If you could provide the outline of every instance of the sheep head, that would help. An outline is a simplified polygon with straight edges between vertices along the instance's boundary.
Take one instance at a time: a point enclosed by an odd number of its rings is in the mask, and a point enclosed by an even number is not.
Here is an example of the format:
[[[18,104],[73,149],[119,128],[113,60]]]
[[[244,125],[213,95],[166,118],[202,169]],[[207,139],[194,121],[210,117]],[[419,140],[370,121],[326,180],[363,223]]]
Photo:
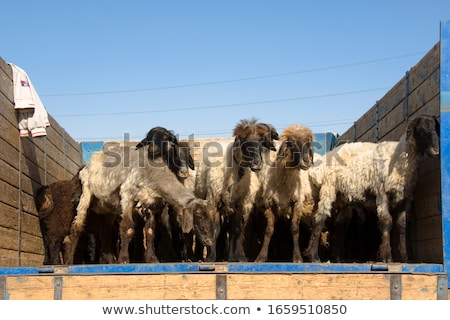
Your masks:
[[[263,163],[262,152],[264,148],[269,150],[276,151],[274,141],[279,139],[277,131],[270,125],[258,122],[254,118],[250,120],[241,120],[234,129],[233,133],[235,140],[233,147],[233,156],[235,161],[240,167],[238,180],[243,174],[242,168],[249,167],[252,171],[256,172],[261,170]]]
[[[189,174],[189,168],[194,170],[194,162],[190,152],[188,144],[180,143],[173,131],[170,131],[162,127],[153,127],[147,134],[145,138],[136,145],[136,149],[144,147],[148,147],[148,160],[157,160],[161,161],[161,158],[168,165],[171,171],[175,173],[180,180],[187,178]]]
[[[282,144],[277,156],[278,164],[284,168],[293,168],[306,170],[312,166],[314,158],[313,133],[309,128],[301,125],[293,125],[286,128],[281,135]]]
[[[437,157],[440,152],[440,124],[436,117],[430,116],[419,116],[409,121],[407,129],[407,139],[413,144],[417,151],[427,154],[431,157]]]
[[[194,165],[194,161],[190,151],[189,142],[181,142],[173,148],[171,156],[169,156],[169,168],[176,174],[178,179],[182,182],[189,176],[189,169],[193,170],[195,169]]]
[[[193,230],[198,240],[205,246],[209,246],[213,245],[214,241],[214,221],[213,217],[210,213],[210,207],[206,200],[196,198],[188,203],[184,210],[183,215],[182,223],[181,224],[183,232],[186,233]]]
[[[154,157],[161,156],[167,154],[171,150],[174,145],[178,145],[178,140],[173,131],[170,131],[162,127],[154,127],[147,133],[146,137],[142,140],[136,145],[136,149],[143,147],[148,146],[148,152],[149,156]]]

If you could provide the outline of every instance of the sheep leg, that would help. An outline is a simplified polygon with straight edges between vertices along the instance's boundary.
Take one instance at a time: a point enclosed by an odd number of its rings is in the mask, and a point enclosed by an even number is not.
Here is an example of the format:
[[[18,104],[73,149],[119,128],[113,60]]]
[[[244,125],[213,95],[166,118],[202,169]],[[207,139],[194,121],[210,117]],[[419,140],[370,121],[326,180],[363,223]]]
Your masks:
[[[235,259],[240,262],[246,262],[249,260],[246,256],[244,248],[245,238],[245,233],[247,229],[248,222],[250,214],[250,210],[249,209],[244,207],[241,214],[240,224],[239,232],[235,235],[237,235],[237,237],[235,245]]]
[[[316,216],[314,220],[313,221],[313,225],[309,243],[307,248],[305,249],[304,254],[304,255],[309,257],[310,261],[313,262],[317,263],[321,262],[318,253],[319,242],[321,237],[322,231],[324,227],[327,216],[323,215],[319,215],[321,216]]]
[[[197,257],[194,252],[193,247],[194,240],[194,236],[193,232],[184,232],[182,233],[183,253],[183,261],[190,262],[196,261]]]
[[[346,206],[339,209],[338,210],[335,222],[335,231],[333,236],[333,240],[332,255],[336,262],[343,262],[343,258],[347,255],[346,254],[345,246],[350,223],[352,218],[352,209],[350,206]]]
[[[293,213],[291,223],[291,232],[293,239],[293,262],[296,263],[302,263],[303,261],[302,256],[300,251],[299,240],[299,234],[301,215],[301,211],[297,204],[293,209]]]
[[[408,257],[406,245],[406,231],[407,215],[407,211],[405,210],[399,213],[397,220],[397,225],[399,232],[399,244],[398,249],[399,247],[400,258],[401,262],[406,262],[408,261]]]
[[[155,219],[154,214],[153,212],[149,210],[148,214],[147,212],[146,222],[144,226],[145,251],[145,262],[150,263],[158,263],[159,261],[156,255],[155,250],[154,241],[155,243],[155,233],[156,223]]]
[[[312,229],[310,239],[308,246],[305,251],[304,254],[309,257],[311,262],[320,262],[318,251],[319,244],[321,237],[325,224],[327,218],[331,216],[332,205],[336,199],[336,192],[333,187],[326,187],[322,186],[320,193],[320,200],[318,205],[318,209],[314,216],[312,224]]]
[[[270,242],[271,239],[274,231],[275,216],[273,213],[271,209],[266,209],[264,213],[267,222],[262,246],[258,255],[256,259],[255,258],[255,262],[266,262],[268,257],[268,250]]]
[[[383,195],[385,196],[377,197],[377,205],[378,225],[381,235],[381,240],[378,253],[379,258],[384,262],[388,263],[392,261],[392,257],[390,241],[390,234],[392,227],[392,217],[389,212],[388,205],[388,201],[387,196]]]
[[[103,216],[103,220],[104,226],[99,228],[97,236],[98,245],[100,253],[99,256],[99,263],[106,264],[111,264],[115,262],[115,257],[113,245],[113,232],[114,224],[118,216],[111,214]]]
[[[60,254],[62,251],[62,243],[63,242],[58,239],[54,239],[46,235],[43,237],[45,252],[44,265],[60,265],[61,263],[61,259]]]
[[[77,214],[74,219],[71,226],[69,235],[64,239],[64,252],[63,257],[65,265],[73,264],[74,260],[75,253],[78,243],[80,237],[83,232],[88,210],[92,200],[93,196],[88,187],[84,183],[82,187],[82,192],[77,208]]]
[[[118,263],[130,263],[129,256],[129,250],[128,252],[129,245],[133,237],[135,232],[134,227],[134,223],[132,217],[133,203],[131,202],[126,208],[127,209],[123,212],[122,219],[119,225],[120,247],[118,258]]]
[[[232,213],[229,217],[229,239],[228,260],[229,262],[233,262],[237,261],[235,251],[236,243],[238,236],[239,235],[241,231],[240,220],[241,219],[240,210],[236,210],[236,211]]]
[[[247,261],[244,251],[244,236],[245,228],[244,217],[243,213],[241,209],[236,209],[230,217],[230,231],[229,248],[229,252],[228,261],[233,262],[240,261],[238,262],[243,262]]]

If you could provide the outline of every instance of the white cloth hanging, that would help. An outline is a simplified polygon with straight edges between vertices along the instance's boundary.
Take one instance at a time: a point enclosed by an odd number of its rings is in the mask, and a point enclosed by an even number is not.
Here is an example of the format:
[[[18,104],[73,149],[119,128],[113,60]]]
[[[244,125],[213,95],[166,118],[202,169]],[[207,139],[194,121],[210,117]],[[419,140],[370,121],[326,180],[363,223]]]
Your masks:
[[[12,67],[13,75],[14,99],[15,108],[18,112],[19,130],[21,137],[26,137],[31,133],[32,137],[46,136],[47,134],[46,127],[51,126],[48,118],[48,114],[45,108],[26,72],[19,67],[11,63],[8,64]]]

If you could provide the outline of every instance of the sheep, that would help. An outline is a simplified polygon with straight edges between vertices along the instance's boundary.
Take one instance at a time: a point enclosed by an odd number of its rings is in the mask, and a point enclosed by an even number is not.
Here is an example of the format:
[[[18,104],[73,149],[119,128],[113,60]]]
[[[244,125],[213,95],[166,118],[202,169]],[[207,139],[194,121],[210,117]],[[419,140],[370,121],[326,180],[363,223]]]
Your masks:
[[[195,246],[197,259],[202,260],[204,257],[206,261],[211,262],[218,260],[224,260],[225,253],[224,251],[225,243],[224,232],[221,232],[221,227],[224,222],[224,217],[221,202],[221,195],[225,165],[223,160],[225,152],[229,145],[234,143],[232,138],[216,142],[212,142],[205,145],[201,157],[198,168],[196,170],[194,185],[194,196],[207,200],[210,207],[211,216],[214,221],[214,230],[215,240],[213,245],[209,247],[205,258],[203,246],[196,244]]]
[[[279,139],[276,129],[271,125],[259,122],[254,118],[250,120],[242,120],[234,127],[233,134],[235,141],[227,149],[225,154],[224,161],[225,167],[220,202],[223,206],[228,226],[228,261],[248,261],[244,248],[245,234],[246,229],[251,213],[253,210],[256,196],[260,189],[266,165],[265,160],[269,159],[269,155],[270,151],[276,151],[274,141]]]
[[[182,208],[175,206],[170,206],[166,204],[161,219],[165,229],[168,230],[168,234],[175,251],[169,259],[177,259],[183,261],[191,261],[195,260],[193,251],[194,231],[191,224],[187,220],[183,219],[183,213]],[[189,141],[179,141],[180,157],[187,160],[189,166],[188,173],[183,177],[178,177],[179,181],[185,186],[188,191],[194,194],[196,172],[193,159],[191,155]]]
[[[40,227],[44,245],[44,265],[52,264],[55,265],[61,264],[61,253],[63,253],[64,243],[64,239],[69,233],[72,221],[76,214],[77,195],[81,192],[81,182],[77,174],[70,180],[57,181],[48,185],[40,187],[37,191],[34,199],[38,214]],[[104,241],[103,232],[113,226],[115,222],[115,216],[107,215],[100,216],[96,214],[90,209],[88,215],[89,227],[84,234],[86,240],[90,240],[86,246],[86,241],[82,241],[84,245],[78,244],[75,263],[88,262],[111,263],[114,258],[111,248],[112,244]],[[94,223],[103,227],[95,228]]]
[[[436,158],[439,154],[439,123],[436,117],[426,116],[419,116],[408,121],[406,131],[398,141],[387,141],[376,144],[370,143],[358,143],[364,150],[356,153],[357,146],[351,143],[345,144],[334,150],[330,156],[331,160],[326,160],[320,170],[324,170],[321,176],[320,197],[309,244],[305,252],[313,262],[320,262],[317,250],[319,235],[327,218],[331,216],[331,212],[334,204],[339,202],[352,205],[361,205],[368,208],[375,203],[379,229],[381,234],[381,240],[378,251],[378,259],[384,262],[392,262],[392,256],[390,240],[390,232],[392,228],[392,213],[398,213],[397,224],[400,236],[399,249],[401,262],[406,262],[408,258],[406,247],[406,219],[412,203],[414,190],[417,182],[419,165],[425,154]],[[339,154],[351,154],[350,158],[342,158]],[[345,150],[349,148],[353,148],[349,153]]]
[[[266,177],[263,185],[262,198],[259,202],[263,204],[262,212],[266,220],[266,225],[262,247],[254,262],[267,262],[269,245],[274,230],[275,222],[280,217],[291,218],[291,231],[293,238],[293,262],[303,262],[299,245],[299,229],[303,211],[302,177],[300,172],[308,170],[313,163],[314,158],[313,135],[312,131],[307,127],[300,125],[293,125],[288,127],[282,132],[280,137],[282,142],[277,154],[276,165],[267,169]],[[305,175],[303,179],[308,178]]]
[[[165,203],[183,208],[183,217],[196,233],[197,239],[207,245],[212,245],[212,221],[209,221],[208,208],[206,202],[193,196],[183,185],[169,167],[172,163],[177,164],[180,160],[169,160],[179,156],[178,141],[173,133],[161,127],[151,129],[146,138],[138,143],[135,150],[130,150],[130,159],[118,157],[102,151],[94,153],[89,162],[79,173],[82,184],[82,193],[77,208],[77,214],[72,224],[69,237],[66,264],[72,264],[74,249],[85,223],[87,210],[91,204],[94,198],[101,207],[115,207],[114,213],[121,216],[119,229],[120,247],[118,258],[118,263],[129,263],[129,257],[128,246],[134,234],[134,227],[132,215],[136,203],[143,203],[145,207],[153,209],[151,205],[156,204],[159,211],[160,207],[158,199],[162,198]],[[150,217],[146,238],[150,239],[154,236],[153,217]],[[153,254],[154,248],[148,248],[150,256],[146,256],[147,262],[158,262],[157,257]],[[143,147],[147,148],[147,159],[142,159],[136,155]],[[120,204],[115,200],[120,198]]]

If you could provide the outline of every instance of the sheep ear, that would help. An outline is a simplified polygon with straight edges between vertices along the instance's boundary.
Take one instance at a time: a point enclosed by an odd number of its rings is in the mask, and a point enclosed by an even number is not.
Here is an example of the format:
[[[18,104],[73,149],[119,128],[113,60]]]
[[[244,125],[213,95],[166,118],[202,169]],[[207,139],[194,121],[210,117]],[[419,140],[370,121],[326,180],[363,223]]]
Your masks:
[[[191,155],[189,153],[188,160],[188,165],[191,170],[195,170],[194,161]]]
[[[238,170],[237,182],[239,182],[243,176],[244,175],[244,171],[242,167],[239,167]]]
[[[146,138],[145,138],[139,142],[135,147],[137,149],[141,148],[149,144],[150,141]]]
[[[271,130],[270,135],[272,140],[279,140],[279,136],[277,131],[273,130]]]
[[[434,118],[435,126],[436,133],[437,133],[439,137],[440,135],[440,123],[437,117],[436,116],[432,117]]]
[[[273,151],[277,151],[277,150],[273,141],[270,137],[267,136],[264,136],[263,139],[263,146]],[[268,135],[270,136],[270,134]]]
[[[273,151],[277,151],[273,140],[279,140],[279,136],[276,130],[275,129],[271,129],[269,133],[265,134],[263,138],[263,145],[267,148]]]
[[[182,216],[180,217],[181,223],[181,228],[183,233],[189,233],[194,228],[193,217],[194,215],[191,213],[187,212],[187,210],[192,210],[190,209],[186,209],[182,211]]]

